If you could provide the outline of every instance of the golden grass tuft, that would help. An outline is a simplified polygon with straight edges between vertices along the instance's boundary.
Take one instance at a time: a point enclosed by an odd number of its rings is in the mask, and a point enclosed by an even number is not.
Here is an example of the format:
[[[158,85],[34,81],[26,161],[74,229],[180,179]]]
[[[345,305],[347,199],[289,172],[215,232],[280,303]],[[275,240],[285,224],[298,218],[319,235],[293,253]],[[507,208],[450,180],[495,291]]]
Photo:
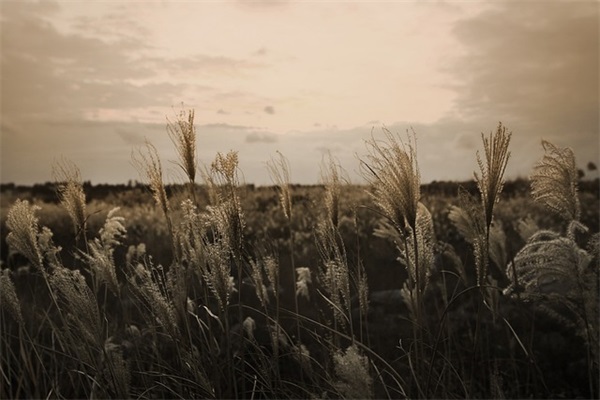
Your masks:
[[[73,162],[64,158],[53,165],[53,175],[57,184],[58,192],[61,203],[67,211],[73,223],[76,236],[85,235],[86,223],[86,198],[79,168]]]

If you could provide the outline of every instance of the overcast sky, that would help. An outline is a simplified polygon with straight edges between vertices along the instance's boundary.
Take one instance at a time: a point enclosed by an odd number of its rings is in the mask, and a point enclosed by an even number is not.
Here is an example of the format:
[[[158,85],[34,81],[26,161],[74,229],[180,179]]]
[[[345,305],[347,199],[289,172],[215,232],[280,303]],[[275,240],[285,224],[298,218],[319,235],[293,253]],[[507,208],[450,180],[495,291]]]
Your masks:
[[[599,161],[599,3],[595,1],[550,2],[336,1],[227,1],[43,1],[33,2],[1,0],[0,5],[1,25],[1,181],[25,184],[50,181],[52,163],[64,156],[79,165],[84,181],[118,183],[141,178],[130,162],[132,152],[148,138],[159,150],[169,182],[183,180],[173,163],[175,152],[166,132],[166,117],[172,118],[183,109],[195,108],[199,161],[208,165],[218,151],[237,150],[246,183],[270,184],[265,162],[279,150],[290,159],[292,180],[299,183],[317,183],[321,159],[329,150],[347,171],[352,182],[361,183],[358,157],[366,155],[364,140],[381,134],[382,126],[404,135],[411,128],[417,132],[419,162],[423,181],[469,179],[477,166],[475,152],[481,148],[481,134],[495,130],[500,120],[513,133],[508,177],[527,176],[533,164],[542,156],[541,139],[573,148],[580,166]]]

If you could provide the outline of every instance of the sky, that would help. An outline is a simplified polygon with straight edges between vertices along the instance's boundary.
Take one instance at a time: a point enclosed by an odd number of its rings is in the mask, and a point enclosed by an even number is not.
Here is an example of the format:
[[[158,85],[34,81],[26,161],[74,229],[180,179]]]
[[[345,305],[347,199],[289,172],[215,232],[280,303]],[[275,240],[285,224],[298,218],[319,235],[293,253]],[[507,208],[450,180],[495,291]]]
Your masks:
[[[599,3],[595,1],[284,1],[51,1],[1,1],[0,6],[0,107],[1,151],[0,176],[2,183],[34,184],[53,180],[51,166],[63,157],[78,165],[83,179],[95,183],[124,183],[142,178],[130,158],[147,140],[158,148],[167,182],[184,182],[165,124],[183,111],[194,109],[199,163],[209,165],[218,152],[238,151],[243,181],[263,185],[271,182],[265,163],[280,151],[290,160],[292,182],[305,184],[318,183],[322,159],[329,153],[339,161],[351,183],[362,183],[359,160],[367,155],[365,140],[382,137],[384,127],[406,139],[407,132],[416,132],[418,160],[422,182],[471,179],[477,166],[476,151],[482,152],[481,135],[495,131],[500,121],[512,134],[507,178],[526,177],[543,154],[542,139],[573,149],[581,169],[589,162],[600,163]]]

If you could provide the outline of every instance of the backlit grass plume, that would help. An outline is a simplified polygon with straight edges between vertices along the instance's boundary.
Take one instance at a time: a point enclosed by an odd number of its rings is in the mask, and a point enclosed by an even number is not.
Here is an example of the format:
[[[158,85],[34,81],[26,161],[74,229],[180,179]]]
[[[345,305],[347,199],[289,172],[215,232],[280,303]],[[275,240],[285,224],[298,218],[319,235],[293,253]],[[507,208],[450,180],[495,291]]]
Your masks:
[[[598,286],[599,271],[597,263],[593,263],[593,255],[578,246],[574,240],[551,231],[541,230],[532,236],[507,268],[507,273],[512,283],[503,292],[508,295],[514,295],[518,293],[523,301],[531,302],[552,318],[572,328],[587,344],[591,351],[598,353],[598,308],[600,304]],[[597,237],[592,237],[589,243],[597,243]]]
[[[162,165],[156,147],[148,141],[146,143],[146,152],[144,152],[140,149],[137,154],[132,154],[132,161],[139,171],[147,180],[151,190],[154,199],[156,203],[162,210],[169,220],[170,207],[163,181]]]
[[[366,143],[369,153],[366,161],[362,161],[362,165],[365,169],[365,177],[374,189],[370,194],[375,204],[400,234],[401,244],[400,248],[404,250],[404,257],[405,265],[409,272],[408,290],[415,291],[415,313],[417,320],[421,320],[422,297],[427,281],[427,274],[423,267],[428,263],[423,257],[424,251],[428,256],[430,252],[423,248],[423,229],[427,228],[426,218],[418,218],[419,212],[420,188],[420,174],[416,154],[416,134],[408,138],[408,144],[404,142],[385,128],[386,142],[378,142],[373,138]],[[409,239],[412,243],[408,244]]]
[[[334,387],[339,391],[343,398],[350,399],[368,399],[373,397],[372,389],[373,381],[369,372],[369,360],[367,356],[361,354],[357,346],[354,344],[349,347],[344,352],[340,350],[333,356],[335,373],[337,379],[334,383]]]
[[[196,173],[196,133],[194,125],[194,111],[190,110],[186,118],[185,114],[182,110],[174,122],[168,120],[167,129],[168,134],[175,147],[179,157],[178,164],[185,173],[192,185],[195,181]]]
[[[73,223],[76,236],[79,237],[82,233],[85,238],[86,218],[86,197],[83,189],[83,185],[79,168],[72,162],[66,159],[63,159],[53,165],[53,176],[57,183],[58,192],[61,203],[67,211]]]
[[[61,336],[71,347],[71,351],[82,360],[91,364],[95,365],[104,342],[103,336],[104,334],[102,321],[96,297],[79,270],[71,270],[58,266],[50,276],[49,280],[50,286],[57,299],[57,303],[66,325],[60,331]]]
[[[495,134],[490,133],[487,138],[482,134],[485,156],[485,162],[481,158],[479,152],[477,152],[477,160],[481,175],[475,172],[474,176],[481,194],[483,207],[485,214],[485,218],[486,226],[490,227],[493,216],[494,205],[498,200],[504,184],[504,174],[510,154],[508,147],[510,142],[511,134],[506,132],[506,128],[500,123]]]
[[[374,189],[372,197],[377,206],[399,231],[404,232],[407,225],[414,230],[416,226],[417,212],[420,195],[420,175],[416,155],[416,136],[406,144],[388,130],[383,129],[387,141],[383,142],[378,141],[373,138],[366,143],[369,153],[366,161],[362,161],[362,165],[365,169],[365,177]]]
[[[126,230],[123,224],[125,218],[114,215],[120,208],[113,208],[108,214],[104,226],[100,230],[100,237],[88,242],[89,253],[84,253],[84,257],[91,269],[98,284],[105,283],[110,290],[117,296],[120,290],[117,278],[116,269],[113,255],[115,246],[121,244],[120,240],[124,237]]]
[[[172,242],[174,242],[173,235],[173,227],[170,214],[171,211],[163,179],[162,165],[156,147],[146,140],[146,152],[139,149],[137,153],[132,153],[132,162],[139,172],[142,175],[147,179],[152,195],[157,205],[161,208],[166,219],[169,232],[171,236]],[[176,245],[172,243],[173,256],[176,256]]]
[[[6,240],[11,250],[15,251],[23,255],[38,268],[42,270],[43,260],[37,237],[38,233],[38,219],[35,215],[35,211],[41,208],[34,205],[30,205],[28,201],[18,199],[8,212],[6,224],[9,230]]]
[[[321,167],[321,179],[325,187],[325,205],[327,216],[331,221],[334,226],[338,227],[339,217],[339,203],[341,188],[341,182],[340,173],[341,168],[334,160],[330,152],[328,155],[328,160],[323,160]]]
[[[282,209],[286,218],[290,221],[292,210],[292,202],[290,190],[290,168],[288,160],[282,153],[278,151],[278,159],[272,158],[267,164],[267,168],[273,182],[278,188],[279,198]]]
[[[577,193],[578,185],[578,173],[575,162],[575,157],[573,151],[569,148],[560,148],[547,141],[542,141],[542,145],[544,149],[545,153],[542,159],[536,164],[530,177],[532,193],[533,198],[538,202],[542,204],[549,210],[559,215],[567,221],[578,221],[581,215],[579,198]]]
[[[3,269],[0,274],[0,309],[7,311],[20,326],[24,326],[24,320],[22,315],[21,308],[14,284],[10,277],[10,269]]]

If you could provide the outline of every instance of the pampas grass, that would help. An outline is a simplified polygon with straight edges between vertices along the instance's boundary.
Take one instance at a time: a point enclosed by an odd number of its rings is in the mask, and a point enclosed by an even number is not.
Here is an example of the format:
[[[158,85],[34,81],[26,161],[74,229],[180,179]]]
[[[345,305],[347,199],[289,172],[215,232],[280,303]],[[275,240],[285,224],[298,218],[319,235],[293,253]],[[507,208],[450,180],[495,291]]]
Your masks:
[[[39,219],[35,216],[35,212],[41,208],[38,206],[30,205],[28,201],[17,200],[8,213],[6,225],[10,231],[6,239],[9,246],[15,251],[27,257],[32,264],[42,271],[43,267],[43,260],[37,238],[39,228],[38,223]]]
[[[176,164],[183,170],[192,186],[194,185],[195,181],[197,167],[196,156],[196,132],[194,124],[194,111],[190,110],[187,115],[182,111],[177,117],[175,121],[168,120],[167,127],[168,134],[177,152],[179,159]]]
[[[545,153],[543,157],[534,167],[533,171],[530,176],[532,197],[538,202],[542,204],[550,211],[560,216],[568,222],[579,220],[581,215],[579,198],[577,193],[578,185],[578,174],[576,166],[574,152],[569,148],[560,148],[547,141],[542,141],[542,145],[544,149]]]
[[[497,203],[504,184],[504,175],[510,154],[508,148],[512,133],[507,133],[505,128],[500,122],[495,133],[490,132],[487,138],[482,134],[482,138],[485,157],[485,162],[480,156],[479,152],[477,152],[477,162],[481,173],[474,172],[474,176],[478,186],[481,196],[481,200],[485,216],[485,223],[488,228],[491,224],[493,216],[494,206]]]
[[[10,277],[10,269],[3,269],[0,273],[0,308],[7,311],[20,326],[24,326],[24,321],[21,310],[21,306],[18,298],[14,284]]]
[[[533,317],[543,314],[564,327],[586,352],[590,388],[567,393],[594,396],[598,349],[598,235],[588,235],[576,197],[571,154],[545,143],[548,153],[532,174],[534,198],[570,222],[566,234],[536,228],[548,220],[510,220],[508,208],[496,209],[504,181],[510,136],[501,124],[496,131],[483,139],[484,154],[477,156],[479,171],[474,174],[481,198],[460,192],[458,207],[451,207],[447,217],[470,246],[442,243],[454,234],[443,211],[426,191],[422,200],[415,136],[404,140],[384,129],[384,140],[370,139],[361,167],[371,187],[368,195],[376,209],[345,200],[351,188],[343,185],[343,170],[331,154],[322,161],[321,186],[306,194],[290,185],[290,164],[280,152],[266,164],[278,194],[266,199],[261,194],[242,203],[238,153],[218,153],[213,162],[201,169],[209,201],[196,201],[194,190],[176,202],[168,198],[157,150],[150,143],[133,155],[135,164],[147,180],[158,210],[145,220],[145,233],[159,230],[165,238],[163,214],[167,221],[173,253],[168,254],[152,236],[137,244],[133,214],[148,214],[148,207],[138,207],[134,213],[102,204],[99,208],[109,210],[104,221],[88,217],[86,208],[96,208],[95,200],[87,205],[78,168],[65,161],[56,168],[60,199],[76,232],[67,239],[40,224],[37,206],[21,200],[14,201],[6,217],[10,258],[0,277],[1,365],[0,396],[4,398],[333,398],[486,397],[542,397],[557,394],[545,388],[541,375],[549,372],[546,365],[536,363],[539,329]],[[182,113],[167,127],[191,189],[195,189],[196,171],[194,113]],[[401,282],[377,276],[398,261],[406,271],[400,271]],[[528,242],[513,257],[509,234],[521,235]],[[381,237],[394,242],[390,260],[382,259]],[[303,212],[317,203],[323,204],[314,223]],[[506,269],[505,275],[493,276],[485,272],[489,263]],[[365,270],[364,261],[379,250],[376,269]],[[277,253],[289,245],[290,261],[281,260]],[[279,266],[291,264],[289,281]],[[97,221],[97,237],[86,238]],[[302,267],[296,268],[294,257],[302,257]],[[167,259],[161,264],[152,258],[157,254]],[[256,212],[272,211],[271,219]],[[53,240],[69,245],[63,251]],[[360,335],[354,332],[360,318]]]
[[[72,162],[66,159],[60,161],[55,163],[53,167],[53,175],[57,183],[59,196],[61,203],[67,211],[73,223],[75,234],[78,239],[81,235],[85,236],[86,232],[86,197],[83,189],[83,185],[79,168]]]

